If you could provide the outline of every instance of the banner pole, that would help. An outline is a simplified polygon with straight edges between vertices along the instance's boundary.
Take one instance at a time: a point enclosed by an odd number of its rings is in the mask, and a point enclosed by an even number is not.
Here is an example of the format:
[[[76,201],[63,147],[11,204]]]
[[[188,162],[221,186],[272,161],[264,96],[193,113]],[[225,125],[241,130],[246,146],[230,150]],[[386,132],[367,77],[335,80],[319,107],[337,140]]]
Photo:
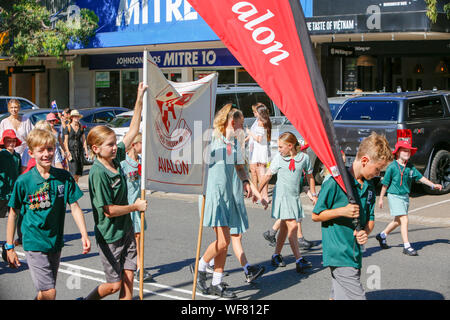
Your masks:
[[[195,266],[194,278],[193,283],[192,300],[195,300],[197,282],[198,270],[199,261],[202,238],[203,226],[204,213],[205,203],[205,195],[202,195],[202,203],[201,214],[198,232],[198,237],[197,248]]]
[[[145,211],[141,212],[140,249],[140,255],[139,268],[140,272],[139,277],[139,296],[140,300],[143,300],[143,287],[144,283],[143,279],[144,275],[144,237],[145,215]],[[142,147],[141,170],[141,199],[145,201],[146,187],[146,160],[145,156],[147,151],[147,143],[146,139],[147,135],[147,130],[146,125],[144,125],[142,135]],[[143,84],[148,86],[147,71],[147,66],[148,54],[147,50],[144,50],[143,55]],[[147,119],[148,103],[147,94],[148,94],[146,89],[143,96],[143,110],[142,119]],[[142,122],[141,119],[139,126]]]

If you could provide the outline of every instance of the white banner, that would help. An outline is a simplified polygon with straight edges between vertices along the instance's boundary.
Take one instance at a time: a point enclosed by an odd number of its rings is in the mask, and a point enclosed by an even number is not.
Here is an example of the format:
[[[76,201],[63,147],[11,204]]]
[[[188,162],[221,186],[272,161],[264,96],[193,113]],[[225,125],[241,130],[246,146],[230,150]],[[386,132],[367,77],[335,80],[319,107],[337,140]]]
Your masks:
[[[197,81],[180,83],[168,81],[149,56],[144,62],[147,66],[148,96],[146,118],[146,146],[143,158],[146,167],[145,172],[146,189],[160,191],[190,194],[204,194],[206,188],[207,166],[202,155],[209,142],[208,133],[212,128],[215,108],[217,80],[217,73],[209,75]]]

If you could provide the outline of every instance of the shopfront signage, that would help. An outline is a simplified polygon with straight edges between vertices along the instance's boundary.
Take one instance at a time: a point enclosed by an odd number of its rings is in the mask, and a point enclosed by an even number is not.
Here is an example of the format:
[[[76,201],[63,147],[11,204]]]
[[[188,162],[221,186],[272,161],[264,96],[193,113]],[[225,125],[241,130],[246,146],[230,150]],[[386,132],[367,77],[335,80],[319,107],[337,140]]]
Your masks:
[[[226,48],[214,48],[212,49],[180,50],[168,51],[154,51],[150,53],[155,63],[161,68],[188,67],[206,67],[229,66],[240,66],[240,64]],[[136,52],[134,53],[113,54],[99,55],[91,55],[89,61],[89,66],[90,70],[113,69],[142,68],[143,52]]]
[[[9,74],[28,73],[44,73],[46,70],[45,66],[39,65],[37,66],[12,66],[7,68],[7,73]]]

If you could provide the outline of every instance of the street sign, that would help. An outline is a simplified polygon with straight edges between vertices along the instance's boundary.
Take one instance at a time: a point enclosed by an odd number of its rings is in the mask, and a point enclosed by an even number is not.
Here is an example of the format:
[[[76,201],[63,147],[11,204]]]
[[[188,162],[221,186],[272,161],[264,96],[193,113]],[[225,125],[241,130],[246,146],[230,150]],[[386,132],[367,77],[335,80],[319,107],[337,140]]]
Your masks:
[[[19,73],[44,73],[46,70],[45,66],[39,65],[37,66],[12,66],[7,68],[7,72],[8,74]]]

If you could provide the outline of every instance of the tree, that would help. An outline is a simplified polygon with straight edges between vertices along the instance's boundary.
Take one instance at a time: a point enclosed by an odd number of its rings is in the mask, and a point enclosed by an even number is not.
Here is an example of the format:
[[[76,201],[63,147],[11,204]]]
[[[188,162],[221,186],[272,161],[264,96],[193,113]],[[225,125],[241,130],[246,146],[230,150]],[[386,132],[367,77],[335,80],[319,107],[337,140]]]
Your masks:
[[[87,45],[91,37],[95,35],[95,31],[98,25],[98,18],[93,11],[86,9],[81,9],[79,13],[66,19],[59,19],[54,15],[38,0],[20,0],[13,1],[7,0],[0,3],[0,54],[10,56],[17,64],[24,64],[30,57],[51,56],[56,57],[58,61],[65,67],[69,67],[72,63],[66,60],[66,52],[69,43],[74,43]]]
[[[429,19],[434,23],[436,23],[438,15],[437,0],[425,0],[425,1],[427,5],[427,10],[426,14]],[[450,1],[447,0],[443,6],[444,11],[446,14],[448,19],[450,19]]]

